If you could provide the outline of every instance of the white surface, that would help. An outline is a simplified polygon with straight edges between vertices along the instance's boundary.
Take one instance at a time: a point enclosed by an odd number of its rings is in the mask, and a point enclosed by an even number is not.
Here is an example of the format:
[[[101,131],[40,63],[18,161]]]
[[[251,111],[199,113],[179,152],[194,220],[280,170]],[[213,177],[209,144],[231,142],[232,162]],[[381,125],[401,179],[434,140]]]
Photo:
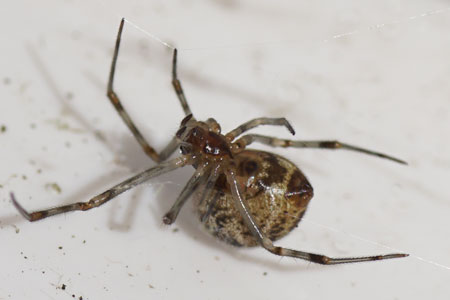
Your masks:
[[[72,299],[72,295],[88,299],[280,299],[448,299],[450,270],[422,260],[421,258],[450,267],[450,192],[447,185],[450,174],[449,110],[450,92],[450,4],[446,1],[301,1],[247,1],[223,0],[198,2],[190,1],[10,1],[2,3],[0,73],[0,124],[8,127],[0,136],[0,241],[0,299]],[[378,243],[412,254],[406,259],[326,267],[274,256],[261,249],[237,249],[222,244],[203,233],[188,204],[173,227],[162,226],[161,217],[175,199],[192,170],[187,169],[164,176],[126,194],[100,208],[84,213],[72,213],[29,224],[23,220],[11,205],[8,192],[14,191],[20,203],[31,210],[87,199],[129,176],[154,164],[144,156],[105,96],[106,81],[117,28],[121,15],[180,49],[180,76],[193,111],[199,119],[215,117],[226,131],[256,116],[287,117],[296,129],[298,139],[335,138],[405,158],[411,165],[407,167],[356,153],[291,149],[275,150],[301,166],[316,190],[302,225],[277,244],[334,256],[354,256],[394,252]],[[119,60],[116,89],[146,137],[160,150],[176,129],[183,115],[170,85],[170,51],[127,23]],[[285,129],[264,127],[256,131],[289,138]],[[63,189],[59,195],[44,186],[55,181]]]

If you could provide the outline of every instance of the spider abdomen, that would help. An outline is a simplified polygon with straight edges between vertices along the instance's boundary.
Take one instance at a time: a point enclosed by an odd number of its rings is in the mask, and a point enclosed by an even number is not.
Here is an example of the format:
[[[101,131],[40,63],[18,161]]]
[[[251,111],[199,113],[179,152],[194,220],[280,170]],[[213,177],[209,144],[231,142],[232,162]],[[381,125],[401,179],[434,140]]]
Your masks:
[[[250,150],[245,150],[234,157],[237,167],[236,175],[242,189],[243,196],[255,221],[263,233],[273,241],[284,236],[297,226],[306,209],[308,203],[313,195],[313,189],[304,175],[292,162],[278,155],[262,151]],[[212,197],[198,204],[199,217],[204,218],[204,225],[213,235],[226,242],[238,246],[255,246],[259,244],[244,222],[237,208],[236,208],[225,176],[221,175],[217,180]]]

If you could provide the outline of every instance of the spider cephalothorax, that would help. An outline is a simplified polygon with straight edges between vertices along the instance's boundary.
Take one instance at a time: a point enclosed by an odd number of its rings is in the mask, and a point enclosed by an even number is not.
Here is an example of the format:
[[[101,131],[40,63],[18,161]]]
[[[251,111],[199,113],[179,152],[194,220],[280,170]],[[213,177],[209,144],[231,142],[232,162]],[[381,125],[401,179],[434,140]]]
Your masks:
[[[408,254],[393,254],[361,257],[337,258],[274,246],[273,242],[290,232],[300,221],[313,194],[313,189],[304,175],[292,162],[278,155],[262,151],[246,149],[253,141],[277,147],[344,149],[360,152],[405,164],[405,162],[388,155],[336,141],[296,141],[255,134],[241,134],[260,125],[269,125],[284,126],[294,135],[294,130],[285,118],[257,118],[244,123],[233,130],[223,135],[219,124],[212,117],[204,122],[196,120],[191,112],[177,75],[177,49],[173,52],[172,75],[172,83],[186,117],[182,121],[179,129],[167,146],[159,154],[149,145],[132,121],[113,89],[113,83],[121,36],[125,20],[122,19],[116,41],[107,90],[107,96],[146,154],[158,164],[116,185],[86,202],[80,202],[29,213],[17,202],[11,192],[12,202],[21,214],[30,221],[36,221],[54,215],[77,210],[87,210],[100,206],[122,193],[152,178],[181,167],[192,165],[195,169],[193,174],[170,209],[163,217],[163,223],[172,224],[186,201],[193,195],[200,219],[212,234],[225,242],[239,246],[251,246],[260,245],[276,255],[294,257],[322,264],[336,264],[378,260],[403,257]],[[181,156],[171,160],[165,160],[180,147]]]
[[[194,153],[200,156],[204,156],[204,159],[211,159],[215,160],[222,159],[225,157],[232,157],[232,149],[231,144],[227,138],[220,133],[220,125],[213,119],[208,119],[207,122],[200,122],[195,120],[191,114],[184,118],[176,135],[180,142],[180,148],[183,154]]]

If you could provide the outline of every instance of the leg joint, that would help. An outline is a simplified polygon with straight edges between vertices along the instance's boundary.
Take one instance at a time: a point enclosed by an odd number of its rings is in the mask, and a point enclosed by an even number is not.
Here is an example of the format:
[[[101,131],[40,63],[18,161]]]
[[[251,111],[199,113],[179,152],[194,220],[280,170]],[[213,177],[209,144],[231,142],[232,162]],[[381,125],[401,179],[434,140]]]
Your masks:
[[[337,141],[322,141],[324,142],[320,142],[319,145],[320,148],[337,149],[342,147],[341,143]]]

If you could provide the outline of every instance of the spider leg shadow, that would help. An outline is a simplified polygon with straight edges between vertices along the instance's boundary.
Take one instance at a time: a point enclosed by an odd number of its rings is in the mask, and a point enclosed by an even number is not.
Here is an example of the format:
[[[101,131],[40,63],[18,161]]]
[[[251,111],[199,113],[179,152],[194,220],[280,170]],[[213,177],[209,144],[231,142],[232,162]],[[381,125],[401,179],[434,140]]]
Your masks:
[[[36,68],[40,73],[44,83],[49,89],[55,98],[60,102],[62,106],[62,110],[67,114],[73,117],[82,128],[88,132],[94,133],[95,138],[106,146],[106,148],[110,148],[110,146],[100,133],[93,127],[91,122],[84,117],[83,113],[80,113],[67,99],[67,98],[61,90],[57,85],[54,77],[46,66],[44,61],[36,50],[34,46],[30,44],[26,44],[25,47],[30,57]]]

